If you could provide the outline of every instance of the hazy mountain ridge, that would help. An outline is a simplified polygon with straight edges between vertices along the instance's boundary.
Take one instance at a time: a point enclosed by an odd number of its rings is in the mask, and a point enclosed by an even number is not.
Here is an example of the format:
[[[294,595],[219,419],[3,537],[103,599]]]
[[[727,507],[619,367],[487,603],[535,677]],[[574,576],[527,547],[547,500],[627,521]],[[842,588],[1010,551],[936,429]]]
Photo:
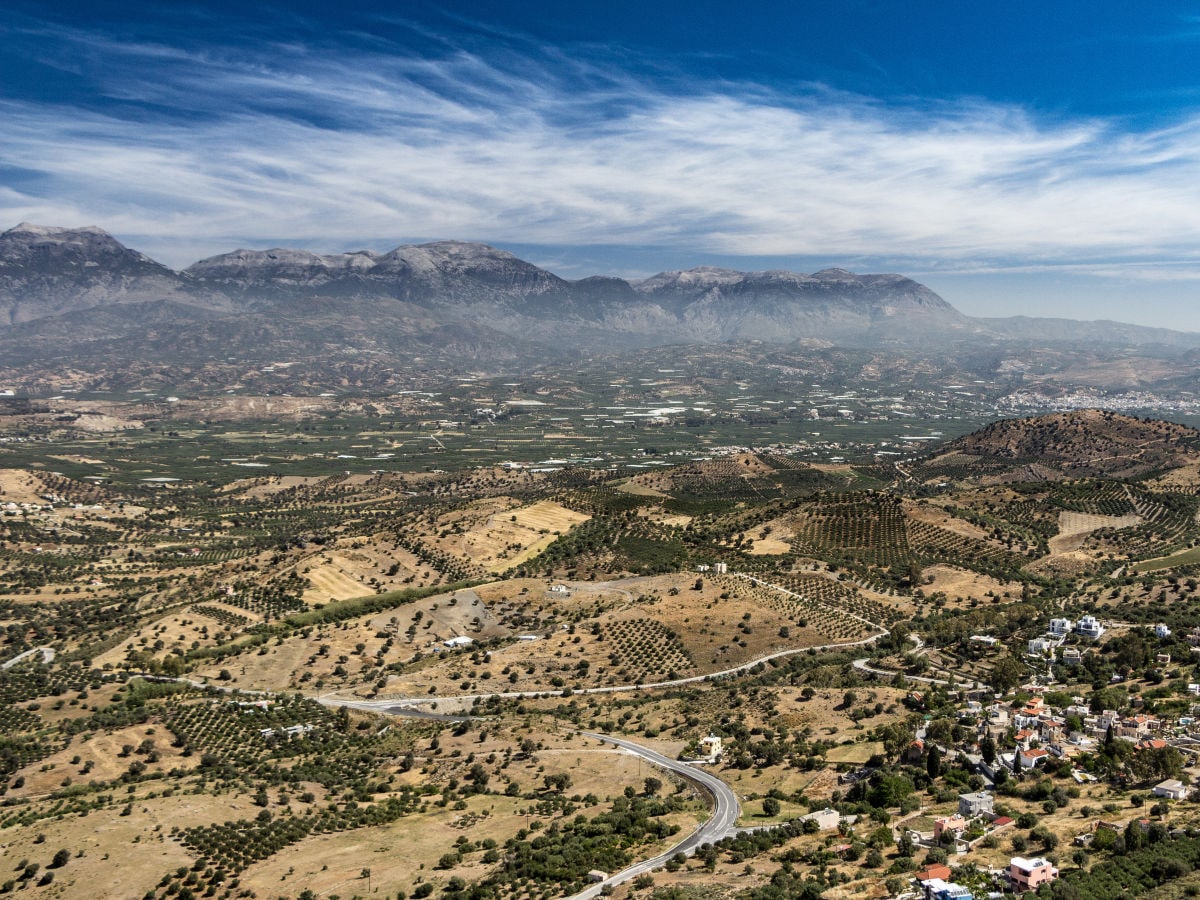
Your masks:
[[[197,286],[208,287],[240,298],[277,299],[279,295],[296,296],[319,294],[341,297],[384,297],[409,301],[484,301],[497,298],[520,298],[566,287],[567,282],[511,254],[484,244],[454,241],[443,241],[414,246],[402,246],[384,254],[365,251],[322,256],[302,250],[278,249],[264,251],[240,250],[199,261],[182,272]]]
[[[974,322],[1000,338],[1029,341],[1079,342],[1098,341],[1109,343],[1125,342],[1133,345],[1154,344],[1171,347],[1195,348],[1198,342],[1194,333],[1147,326],[1133,326],[1111,320],[1098,320],[1086,321],[1052,317],[1013,316],[1002,318],[975,318]]]
[[[434,351],[447,333],[471,334],[463,352],[511,356],[514,343],[554,355],[580,348],[600,352],[674,344],[757,340],[773,343],[811,341],[858,347],[950,341],[1079,341],[1185,349],[1200,347],[1200,335],[1108,323],[1073,323],[1062,320],[974,319],[964,315],[926,286],[899,274],[857,274],[835,268],[808,274],[780,271],[745,272],[706,266],[660,273],[638,282],[600,275],[571,282],[505,251],[481,243],[446,241],[398,247],[386,253],[367,251],[322,255],[299,249],[239,250],[204,259],[178,273],[125,246],[99,228],[61,229],[22,224],[0,235],[0,322],[21,327],[0,330],[0,345],[21,341],[15,351],[25,356],[44,343],[67,355],[73,346],[135,343],[149,356],[170,351],[163,343],[175,314],[181,326],[221,335],[231,353],[241,345],[266,351],[275,344],[291,353],[352,349],[376,348],[379,353]]]
[[[101,229],[92,227],[77,229],[53,228],[22,223],[0,235],[0,323],[14,323],[35,320],[111,303],[164,299],[180,295],[186,284],[186,278],[138,252],[125,247]]]

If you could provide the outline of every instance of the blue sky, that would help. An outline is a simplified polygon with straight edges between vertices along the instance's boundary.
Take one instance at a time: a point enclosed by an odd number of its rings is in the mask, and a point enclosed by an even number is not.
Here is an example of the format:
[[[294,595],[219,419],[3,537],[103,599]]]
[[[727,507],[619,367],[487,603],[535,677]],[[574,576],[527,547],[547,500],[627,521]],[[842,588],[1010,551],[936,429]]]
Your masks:
[[[965,312],[1108,318],[1200,331],[1200,3],[1031,2],[671,2],[539,3],[451,2],[233,4],[6,1],[0,11],[0,224],[96,224],[172,266],[238,247],[298,246],[332,252],[450,237],[488,241],[571,278],[600,272],[632,276],[701,264],[810,271],[834,264],[858,271],[899,271],[924,281]]]

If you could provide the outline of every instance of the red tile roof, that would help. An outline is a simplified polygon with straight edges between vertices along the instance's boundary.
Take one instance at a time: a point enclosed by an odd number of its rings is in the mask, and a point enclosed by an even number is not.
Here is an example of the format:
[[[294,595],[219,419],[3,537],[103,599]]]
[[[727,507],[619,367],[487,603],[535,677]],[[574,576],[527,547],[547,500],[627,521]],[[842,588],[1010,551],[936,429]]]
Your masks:
[[[918,881],[924,881],[936,878],[940,878],[944,880],[952,877],[952,870],[946,865],[938,863],[934,863],[921,870],[916,872],[915,876]]]

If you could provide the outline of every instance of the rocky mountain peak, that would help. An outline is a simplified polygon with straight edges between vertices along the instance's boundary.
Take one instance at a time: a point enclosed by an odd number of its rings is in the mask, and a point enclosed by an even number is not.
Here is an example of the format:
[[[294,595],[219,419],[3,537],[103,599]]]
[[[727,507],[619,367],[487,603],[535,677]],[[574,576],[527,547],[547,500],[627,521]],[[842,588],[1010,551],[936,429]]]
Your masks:
[[[636,289],[644,293],[652,293],[683,290],[692,291],[698,289],[702,291],[715,286],[737,283],[744,278],[746,273],[730,269],[711,266],[698,266],[685,270],[676,270],[660,272],[636,284]]]
[[[68,239],[76,235],[87,235],[111,237],[106,231],[95,226],[85,226],[77,228],[42,226],[27,222],[23,222],[3,233],[3,236],[27,236],[34,237]]]
[[[38,270],[48,267],[46,275],[64,267],[120,267],[127,271],[135,269],[143,273],[169,274],[171,270],[137,251],[128,248],[107,232],[95,226],[72,228],[43,226],[24,222],[0,234],[0,265]]]
[[[441,240],[418,245],[414,248],[428,252],[434,255],[439,255],[451,258],[468,259],[490,258],[509,259],[518,259],[515,255],[511,253],[481,242],[476,242],[453,240]]]
[[[177,273],[121,243],[102,229],[92,226],[80,228],[49,227],[24,222],[0,234],[0,322],[17,323],[114,302],[124,302],[167,298],[180,288],[183,279]]]
[[[344,270],[366,270],[375,266],[378,256],[366,251],[342,254],[321,255],[304,250],[289,248],[274,248],[266,250],[241,249],[199,261],[186,269],[186,273],[196,278],[224,280],[248,279],[257,282],[279,278],[292,280],[301,275],[316,276]]]

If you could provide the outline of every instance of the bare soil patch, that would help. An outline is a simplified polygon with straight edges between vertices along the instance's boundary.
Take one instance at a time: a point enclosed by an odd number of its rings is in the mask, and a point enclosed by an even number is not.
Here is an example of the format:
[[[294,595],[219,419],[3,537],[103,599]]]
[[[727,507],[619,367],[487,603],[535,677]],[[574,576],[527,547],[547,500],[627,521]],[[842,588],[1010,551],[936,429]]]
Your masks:
[[[975,539],[987,541],[990,535],[985,529],[963,519],[951,515],[939,507],[922,503],[906,504],[905,511],[907,516],[914,520],[931,524],[956,534]]]
[[[22,503],[43,503],[41,495],[45,490],[43,483],[35,474],[23,469],[0,469],[0,501]]]
[[[119,778],[135,760],[144,762],[148,773],[164,772],[179,768],[190,769],[199,764],[199,757],[183,757],[179,748],[172,747],[173,737],[163,726],[139,725],[97,735],[88,740],[76,738],[64,749],[20,771],[25,780],[23,787],[10,790],[10,796],[19,797],[37,796],[59,790],[68,778],[74,783],[84,784],[91,780],[106,782]],[[153,762],[144,754],[124,753],[124,747],[137,748],[146,740],[152,741],[158,760]],[[78,756],[79,762],[72,762]]]
[[[1145,521],[1137,513],[1120,516],[1107,516],[1064,510],[1059,513],[1059,531],[1049,542],[1049,547],[1052,554],[1059,555],[1067,554],[1079,549],[1087,535],[1102,528],[1119,529],[1134,527]]]
[[[541,552],[559,537],[589,519],[589,515],[571,510],[551,501],[541,501],[532,505],[512,507],[513,501],[505,499],[480,502],[475,507],[485,515],[482,521],[469,525],[459,544],[458,550],[474,562],[494,572],[504,572],[517,566]]]
[[[928,583],[924,584],[922,589],[928,594],[941,592],[951,599],[982,599],[989,593],[1002,594],[1015,590],[1019,593],[1021,585],[1003,582],[989,576],[952,566],[939,564],[927,567],[921,572]]]

